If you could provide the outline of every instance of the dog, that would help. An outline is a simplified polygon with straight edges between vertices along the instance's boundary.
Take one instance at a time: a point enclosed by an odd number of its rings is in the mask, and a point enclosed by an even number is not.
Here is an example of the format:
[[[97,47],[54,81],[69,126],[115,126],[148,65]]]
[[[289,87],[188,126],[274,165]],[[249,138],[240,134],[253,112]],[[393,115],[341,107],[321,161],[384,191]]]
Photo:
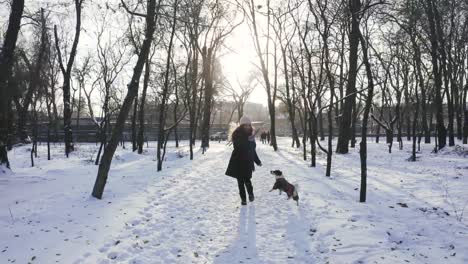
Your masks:
[[[278,170],[272,170],[274,171],[270,171],[270,174],[274,175],[276,179],[272,189],[271,188],[270,192],[274,190],[278,189],[281,196],[282,191],[287,193],[288,199],[288,200],[292,198],[293,200],[297,202],[297,205],[299,205],[298,185],[294,185],[289,183],[284,177],[282,171]]]

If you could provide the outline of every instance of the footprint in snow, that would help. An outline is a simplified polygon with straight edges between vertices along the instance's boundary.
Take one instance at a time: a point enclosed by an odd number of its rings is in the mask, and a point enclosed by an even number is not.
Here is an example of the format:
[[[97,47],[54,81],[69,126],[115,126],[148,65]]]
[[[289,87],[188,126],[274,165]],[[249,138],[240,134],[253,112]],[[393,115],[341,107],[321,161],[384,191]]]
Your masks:
[[[118,253],[116,252],[110,252],[107,256],[108,258],[113,260],[117,259],[118,255]]]

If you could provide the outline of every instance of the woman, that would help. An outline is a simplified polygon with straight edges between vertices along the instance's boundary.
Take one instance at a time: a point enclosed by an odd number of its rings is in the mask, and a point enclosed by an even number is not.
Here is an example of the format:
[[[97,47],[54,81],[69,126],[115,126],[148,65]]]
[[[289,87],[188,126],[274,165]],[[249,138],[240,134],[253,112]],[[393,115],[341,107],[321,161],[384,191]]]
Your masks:
[[[253,187],[251,181],[252,173],[254,170],[254,161],[258,166],[262,165],[255,150],[255,140],[252,141],[252,136],[254,136],[250,118],[243,116],[240,121],[240,125],[232,134],[231,140],[232,140],[234,148],[225,174],[232,177],[236,178],[238,183],[239,193],[242,205],[246,205],[246,188],[249,198],[250,203],[254,201]]]

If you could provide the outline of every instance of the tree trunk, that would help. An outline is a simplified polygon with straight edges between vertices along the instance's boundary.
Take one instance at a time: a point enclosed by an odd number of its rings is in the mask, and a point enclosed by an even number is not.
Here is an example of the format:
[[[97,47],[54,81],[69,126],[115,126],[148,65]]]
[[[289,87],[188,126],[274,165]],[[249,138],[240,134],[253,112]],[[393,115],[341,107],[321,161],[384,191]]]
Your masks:
[[[468,109],[465,109],[464,113],[464,117],[463,134],[463,142],[461,143],[465,144],[468,144]]]
[[[80,131],[80,121],[81,103],[81,91],[82,87],[80,85],[79,87],[78,103],[77,112],[76,129],[76,142],[80,142],[80,137],[79,139]]]
[[[321,141],[325,140],[324,134],[323,119],[323,112],[320,110],[319,110],[318,115],[318,124],[320,139]],[[317,100],[318,105],[318,109],[321,109],[322,108],[321,97],[318,97]]]
[[[58,58],[63,77],[63,111],[64,131],[65,153],[67,157],[74,150],[72,129],[71,122],[71,114],[72,116],[70,97],[71,73],[75,58],[77,53],[77,49],[80,36],[81,28],[81,16],[82,4],[83,0],[75,0],[76,21],[75,34],[73,43],[68,60],[66,67],[64,66],[62,58],[62,54],[59,46],[59,42],[57,30],[57,26],[55,24],[54,29],[55,41]]]
[[[310,116],[309,121],[309,132],[310,136],[311,152],[311,167],[316,167],[316,149],[317,129],[317,122],[316,117],[312,114],[314,113],[309,113]]]
[[[355,148],[356,142],[356,125],[358,118],[358,108],[355,103],[353,106],[353,112],[352,119],[353,117],[351,128],[351,148]],[[360,106],[360,103],[359,104]]]
[[[371,66],[369,61],[368,54],[368,47],[366,41],[362,35],[362,34],[358,28],[358,36],[360,39],[362,50],[363,58],[363,62],[365,66],[366,70],[367,79],[368,85],[368,93],[364,110],[362,125],[361,133],[362,139],[360,143],[360,150],[361,172],[360,198],[360,202],[366,202],[367,186],[367,127],[369,116],[370,111],[372,104],[374,90],[374,86]]]
[[[416,162],[416,146],[417,132],[417,128],[418,110],[419,109],[418,104],[419,104],[418,99],[415,100],[417,100],[415,107],[416,108],[414,112],[413,124],[412,135],[413,139],[412,150],[412,155],[410,159],[410,161]],[[415,96],[417,98],[417,92]]]
[[[168,46],[166,63],[163,90],[161,96],[162,96],[159,111],[158,137],[157,148],[157,172],[161,171],[164,157],[164,153],[161,153],[161,149],[164,147],[164,143],[167,138],[165,127],[166,120],[167,102],[169,95],[169,80],[170,74],[173,44],[176,27],[177,1],[175,1],[173,8],[173,16],[172,29],[169,44]]]
[[[411,139],[411,112],[412,110],[410,106],[410,102],[408,89],[405,89],[404,91],[405,109],[405,113],[406,133],[407,141],[410,141]]]
[[[179,144],[178,125],[178,116],[177,116],[179,104],[178,84],[177,81],[177,70],[173,61],[174,80],[175,92],[174,90],[175,98],[174,106],[173,110],[174,122],[175,125],[173,129],[174,133],[175,143],[176,148],[179,148]]]
[[[111,139],[104,152],[99,168],[95,184],[93,189],[92,196],[101,199],[103,193],[111,163],[120,138],[121,138],[126,120],[134,98],[137,96],[138,92],[139,81],[143,70],[144,65],[148,55],[153,38],[156,22],[155,13],[156,15],[156,0],[149,0],[147,3],[146,28],[145,35],[145,39],[140,50],[140,53],[134,69],[131,81],[128,85],[128,92],[123,102],[112,133]],[[161,1],[159,0],[158,7]]]
[[[138,113],[138,96],[136,96],[134,102],[134,106],[132,118],[132,151],[134,152],[138,149],[137,140],[137,126],[136,122]]]
[[[9,115],[8,117],[10,102],[10,97],[14,92],[9,89],[8,80],[10,76],[13,63],[14,52],[16,47],[16,43],[23,13],[24,5],[24,0],[13,0],[11,4],[11,10],[9,18],[8,27],[4,39],[3,47],[0,51],[0,166],[5,166],[10,169],[10,164],[8,158],[7,148],[10,131],[9,130]]]
[[[267,43],[266,52],[262,51],[260,42],[259,38],[259,34],[256,22],[256,16],[255,14],[257,5],[255,5],[253,0],[250,0],[250,13],[252,21],[252,26],[254,38],[254,42],[257,56],[259,59],[263,79],[265,83],[265,87],[267,94],[269,116],[270,118],[270,136],[271,140],[270,143],[273,147],[274,151],[278,150],[276,135],[275,109],[276,91],[276,85],[274,86],[272,92],[272,86],[270,80],[267,63],[266,63],[264,57],[263,59],[264,54],[269,54],[269,50],[268,48],[269,40]],[[270,17],[270,1],[268,0],[267,3],[267,11],[268,13],[267,18],[268,22],[267,24],[268,30],[267,37],[269,37]],[[276,68],[275,66],[275,78],[277,77]],[[275,57],[275,65],[276,63],[276,55]]]
[[[150,59],[147,59],[145,63],[145,70],[143,88],[140,104],[140,109],[138,113],[139,115],[139,127],[137,139],[138,154],[142,154],[143,152],[144,139],[145,121],[145,108],[147,89],[148,87],[151,68],[151,64]]]
[[[356,100],[356,84],[358,61],[359,32],[359,26],[360,22],[359,19],[361,8],[360,0],[349,0],[349,10],[351,17],[351,30],[349,34],[349,44],[350,48],[349,55],[349,68],[347,85],[346,90],[346,99],[342,110],[339,131],[336,153],[345,154],[349,152],[348,146],[351,135],[352,110]]]
[[[213,95],[213,68],[212,70],[213,62],[213,52],[212,48],[204,47],[202,51],[203,63],[203,75],[205,86],[204,107],[202,123],[202,144],[201,146],[204,153],[207,147],[209,149],[209,142],[210,120],[212,107]]]
[[[189,104],[189,134],[190,156],[190,160],[193,160],[194,155],[193,154],[193,149],[195,142],[196,121],[197,111],[197,98],[198,84],[197,80],[198,74],[198,53],[194,43],[192,43],[192,55],[193,57],[190,63],[190,89],[189,94],[192,94],[188,100]]]
[[[441,72],[439,66],[439,53],[438,55],[439,45],[436,30],[434,15],[434,9],[436,8],[432,0],[426,0],[426,12],[428,16],[430,32],[430,36],[431,48],[430,53],[431,55],[432,69],[434,81],[434,86],[435,98],[434,102],[436,110],[437,131],[438,143],[438,149],[445,148],[446,144],[447,131],[444,124],[443,108],[442,87],[442,79]]]
[[[28,138],[27,131],[25,125],[26,125],[29,107],[33,99],[33,96],[41,82],[40,78],[42,69],[43,69],[47,46],[47,31],[45,18],[44,13],[44,9],[41,9],[41,33],[39,49],[38,53],[37,58],[34,65],[28,62],[26,63],[29,65],[32,72],[31,76],[29,80],[29,86],[27,91],[24,97],[22,107],[18,111],[18,136],[20,140],[24,142]],[[28,60],[24,52],[20,52],[25,61],[29,61]]]

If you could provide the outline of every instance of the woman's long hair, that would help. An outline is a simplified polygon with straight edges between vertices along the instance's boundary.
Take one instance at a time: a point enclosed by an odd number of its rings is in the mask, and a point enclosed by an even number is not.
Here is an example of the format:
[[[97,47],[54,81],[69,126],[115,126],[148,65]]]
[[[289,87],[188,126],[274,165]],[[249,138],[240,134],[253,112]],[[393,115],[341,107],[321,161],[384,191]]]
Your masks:
[[[229,126],[228,133],[228,142],[232,142],[232,135],[234,131],[235,131],[238,126],[238,124],[234,122],[231,122]]]

